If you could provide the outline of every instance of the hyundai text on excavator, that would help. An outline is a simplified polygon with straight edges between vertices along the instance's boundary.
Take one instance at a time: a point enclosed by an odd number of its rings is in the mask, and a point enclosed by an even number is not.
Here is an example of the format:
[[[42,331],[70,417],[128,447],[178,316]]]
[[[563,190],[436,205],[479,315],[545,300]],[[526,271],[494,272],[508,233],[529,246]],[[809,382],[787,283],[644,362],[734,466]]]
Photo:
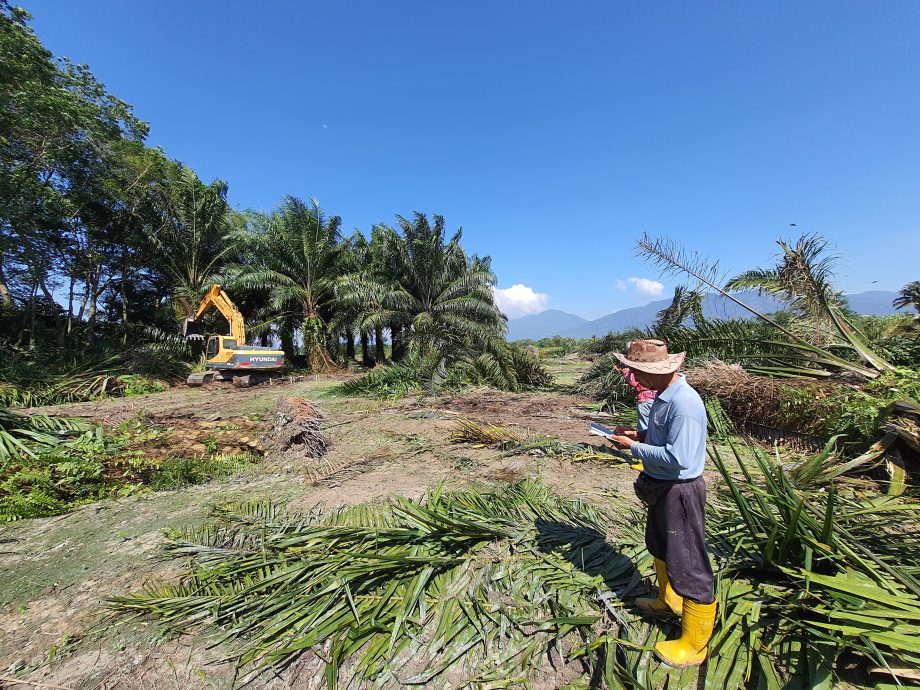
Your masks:
[[[229,321],[230,335],[213,335],[207,338],[205,371],[190,374],[186,383],[191,386],[199,386],[214,380],[232,381],[236,387],[247,387],[279,375],[285,361],[284,351],[275,348],[247,345],[243,315],[218,284],[214,284],[199,304],[194,317],[185,319],[182,332],[188,340],[205,340],[205,327],[200,318],[213,306]]]

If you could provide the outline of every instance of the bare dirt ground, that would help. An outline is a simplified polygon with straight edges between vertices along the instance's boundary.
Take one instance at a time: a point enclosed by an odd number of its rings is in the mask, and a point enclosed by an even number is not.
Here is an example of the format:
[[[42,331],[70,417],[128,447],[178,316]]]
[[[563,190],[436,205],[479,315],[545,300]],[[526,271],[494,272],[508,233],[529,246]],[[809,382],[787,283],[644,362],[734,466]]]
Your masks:
[[[513,394],[480,389],[448,397],[409,398],[393,402],[341,396],[334,389],[343,377],[325,376],[287,384],[243,389],[217,387],[196,389],[176,388],[155,395],[47,408],[43,412],[87,416],[109,426],[135,418],[170,416],[204,421],[267,420],[279,396],[292,395],[311,400],[328,416],[324,422],[331,448],[321,460],[288,461],[268,456],[243,474],[175,491],[151,492],[95,503],[61,516],[10,523],[0,526],[0,688],[40,687],[105,690],[231,688],[235,685],[233,667],[220,659],[227,651],[198,637],[164,638],[153,623],[116,617],[107,611],[104,598],[137,590],[147,583],[176,576],[158,556],[164,529],[200,524],[216,503],[269,498],[295,511],[355,504],[396,495],[417,498],[440,481],[450,488],[535,477],[563,493],[625,511],[635,504],[631,488],[636,473],[625,464],[579,463],[533,455],[502,456],[498,451],[453,444],[447,437],[460,418],[586,443],[590,400],[558,392]],[[280,676],[261,675],[248,686],[259,690],[320,687],[317,660],[308,657]],[[583,363],[569,362],[558,366],[561,380],[573,379]]]

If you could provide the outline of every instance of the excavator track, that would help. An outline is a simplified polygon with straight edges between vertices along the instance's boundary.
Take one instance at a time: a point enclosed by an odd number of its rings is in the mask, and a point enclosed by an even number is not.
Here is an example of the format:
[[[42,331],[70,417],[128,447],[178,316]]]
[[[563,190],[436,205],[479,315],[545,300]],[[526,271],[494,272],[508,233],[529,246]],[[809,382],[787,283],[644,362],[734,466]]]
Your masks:
[[[215,380],[215,372],[211,371],[207,371],[205,372],[199,372],[190,374],[187,379],[187,385],[194,387],[198,387]]]

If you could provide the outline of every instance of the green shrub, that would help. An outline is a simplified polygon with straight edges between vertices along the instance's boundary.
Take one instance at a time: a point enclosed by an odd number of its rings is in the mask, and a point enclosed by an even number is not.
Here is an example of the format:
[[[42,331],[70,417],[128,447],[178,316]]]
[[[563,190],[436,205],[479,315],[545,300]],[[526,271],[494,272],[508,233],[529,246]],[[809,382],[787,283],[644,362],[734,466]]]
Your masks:
[[[156,490],[171,490],[202,483],[216,477],[227,476],[239,473],[254,464],[254,457],[250,455],[226,455],[218,454],[202,459],[192,459],[176,457],[169,458],[158,467],[151,483],[151,489]]]
[[[53,444],[30,443],[29,451],[0,456],[0,521],[51,515],[64,512],[78,505],[112,496],[129,494],[148,486],[154,490],[173,489],[236,473],[252,465],[255,458],[251,455],[215,455],[195,460],[173,457],[161,462],[144,454],[135,445],[155,438],[160,432],[137,421],[121,424],[111,435],[103,436],[100,430],[88,429],[75,438],[66,428],[61,436],[52,436]],[[11,418],[37,419],[47,427],[43,417],[35,416],[27,417],[6,412]]]
[[[436,352],[425,356],[413,352],[402,361],[373,369],[363,376],[343,384],[338,390],[347,395],[371,395],[381,398],[400,398],[414,391],[426,391],[434,395],[443,390],[456,390],[468,385],[490,386],[502,390],[519,390],[526,387],[542,387],[551,384],[552,378],[543,366],[522,347],[516,344],[507,344],[495,352],[465,353],[450,359]]]
[[[122,391],[124,396],[128,396],[143,395],[165,391],[169,387],[164,382],[149,378],[140,374],[121,375],[116,379],[122,386]]]

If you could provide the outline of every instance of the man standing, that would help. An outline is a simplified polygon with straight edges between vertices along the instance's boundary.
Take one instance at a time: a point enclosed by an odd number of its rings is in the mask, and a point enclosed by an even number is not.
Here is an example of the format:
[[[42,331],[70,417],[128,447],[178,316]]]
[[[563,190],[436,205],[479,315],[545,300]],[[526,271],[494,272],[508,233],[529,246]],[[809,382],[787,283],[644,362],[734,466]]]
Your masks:
[[[617,448],[628,451],[642,461],[643,469],[635,483],[636,493],[647,506],[646,546],[654,558],[659,590],[657,598],[636,598],[637,607],[646,612],[682,615],[682,634],[679,640],[659,642],[655,651],[665,664],[677,667],[696,666],[705,660],[715,618],[714,578],[705,544],[704,521],[706,494],[703,472],[706,452],[707,422],[705,407],[699,395],[678,371],[687,353],[669,354],[664,341],[651,339],[631,342],[625,355],[615,352],[614,357],[632,370],[641,385],[659,392],[650,410],[647,430],[617,429],[622,433],[609,439]]]

